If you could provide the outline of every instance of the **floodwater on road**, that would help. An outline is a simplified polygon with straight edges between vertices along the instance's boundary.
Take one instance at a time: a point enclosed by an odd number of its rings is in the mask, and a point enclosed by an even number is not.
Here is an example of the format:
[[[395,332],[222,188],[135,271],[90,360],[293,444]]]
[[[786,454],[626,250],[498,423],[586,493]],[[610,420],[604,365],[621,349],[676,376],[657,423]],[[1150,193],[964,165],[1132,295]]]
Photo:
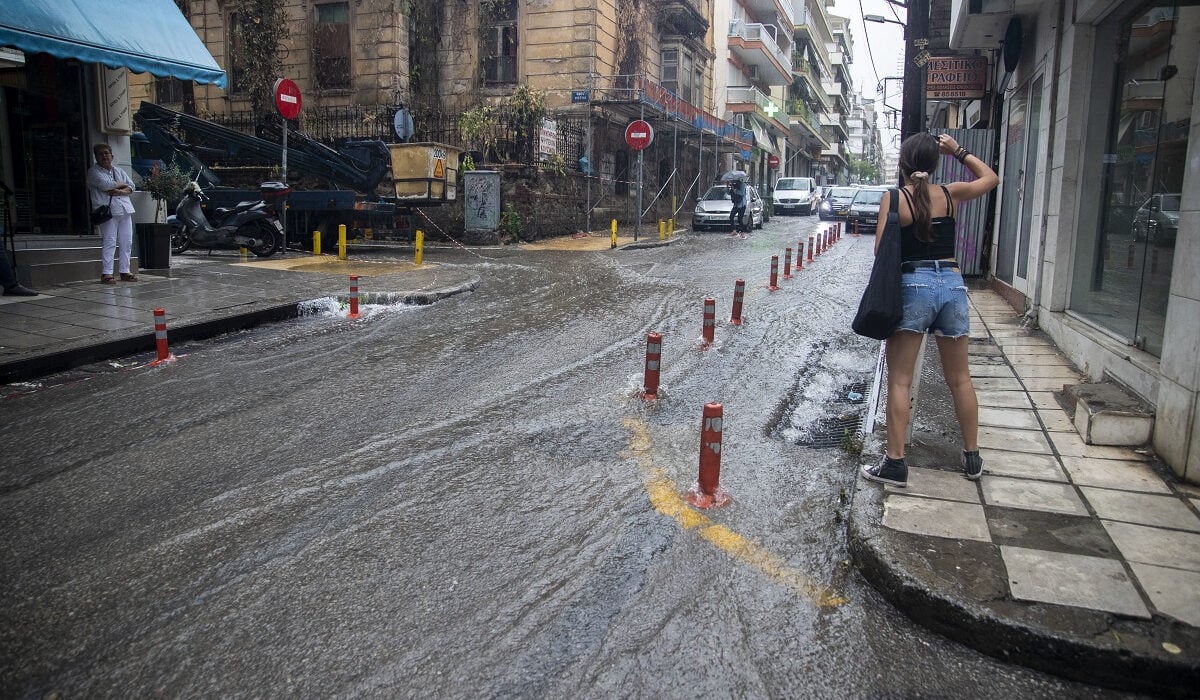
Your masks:
[[[314,303],[299,320],[172,348],[179,360],[161,367],[92,368],[5,398],[6,429],[0,437],[0,529],[5,533],[0,591],[0,692],[7,696],[259,695],[447,697],[847,697],[972,696],[1116,697],[984,657],[916,627],[880,599],[848,566],[843,523],[859,460],[841,447],[810,447],[823,419],[855,409],[845,395],[871,378],[878,345],[849,333],[849,324],[870,264],[872,237],[847,238],[774,291],[767,289],[770,259],[820,225],[812,217],[776,219],[746,239],[703,233],[651,250],[586,252],[501,250],[439,251],[438,264],[471,266],[483,279],[477,290],[424,307],[367,306],[357,322],[333,301]],[[702,407],[711,401],[723,404],[720,485],[733,496],[725,508],[701,511],[685,504],[684,493],[696,480]],[[651,403],[640,398],[647,332],[663,334],[661,396]],[[743,325],[728,323],[734,281],[747,282]],[[714,344],[702,345],[702,300],[717,300]]]

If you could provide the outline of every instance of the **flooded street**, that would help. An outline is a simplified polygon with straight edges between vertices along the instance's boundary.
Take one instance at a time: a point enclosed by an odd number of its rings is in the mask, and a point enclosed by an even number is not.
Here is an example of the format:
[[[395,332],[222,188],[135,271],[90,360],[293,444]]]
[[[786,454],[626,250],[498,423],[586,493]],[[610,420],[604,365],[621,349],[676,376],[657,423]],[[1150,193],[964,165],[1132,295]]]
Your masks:
[[[4,531],[0,624],[0,692],[7,697],[205,696],[556,697],[1120,697],[984,657],[915,626],[885,603],[848,565],[843,523],[858,467],[854,442],[829,427],[860,414],[879,346],[848,329],[870,266],[873,236],[850,237],[769,292],[770,259],[823,225],[814,217],[777,217],[745,240],[716,233],[692,235],[659,249],[592,252],[439,249],[426,252],[426,263],[470,267],[482,280],[477,290],[425,306],[368,306],[356,322],[334,303],[316,303],[303,319],[176,347],[177,362],[157,368],[107,364],[4,398],[6,430],[0,436],[0,531]],[[720,484],[733,496],[725,508],[699,512],[682,499],[696,480],[702,407],[710,401],[724,405]],[[647,332],[663,334],[661,396],[654,403],[640,399]],[[701,344],[703,298],[716,298],[715,342]],[[747,282],[742,326],[729,324],[735,279]]]

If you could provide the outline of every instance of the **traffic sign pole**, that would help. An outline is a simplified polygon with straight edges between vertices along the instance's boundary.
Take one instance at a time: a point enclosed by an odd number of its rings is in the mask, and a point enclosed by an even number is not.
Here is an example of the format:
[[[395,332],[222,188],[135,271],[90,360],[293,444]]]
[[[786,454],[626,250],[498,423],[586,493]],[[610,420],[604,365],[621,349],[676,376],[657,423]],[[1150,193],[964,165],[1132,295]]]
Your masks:
[[[288,121],[298,117],[301,109],[302,97],[298,86],[288,78],[279,78],[274,85],[275,104],[282,120],[282,140],[281,181],[286,188],[288,173],[287,155]],[[287,251],[287,204],[285,199],[280,205],[280,222],[283,229],[283,239],[280,252],[285,255]]]
[[[640,230],[640,224],[642,216],[644,149],[652,143],[654,135],[653,129],[649,123],[640,118],[628,124],[625,133],[625,138],[628,145],[638,152],[638,179],[637,218],[635,224],[634,239],[636,243]],[[642,112],[644,117],[644,106]]]

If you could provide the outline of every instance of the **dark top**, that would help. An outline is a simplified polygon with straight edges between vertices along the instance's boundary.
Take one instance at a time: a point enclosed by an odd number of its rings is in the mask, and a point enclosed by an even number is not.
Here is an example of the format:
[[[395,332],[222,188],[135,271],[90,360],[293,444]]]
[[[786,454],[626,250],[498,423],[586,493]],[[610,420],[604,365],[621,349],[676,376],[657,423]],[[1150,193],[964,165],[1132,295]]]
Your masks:
[[[746,191],[744,182],[741,180],[734,180],[731,186],[730,193],[732,202],[736,205],[741,204],[744,200]]]
[[[901,262],[950,259],[955,257],[956,227],[953,211],[953,203],[944,184],[941,188],[946,198],[948,215],[931,219],[931,232],[933,240],[929,242],[920,241],[916,236],[916,223],[901,227]],[[911,213],[913,208],[911,197],[905,189],[899,189],[905,197]]]

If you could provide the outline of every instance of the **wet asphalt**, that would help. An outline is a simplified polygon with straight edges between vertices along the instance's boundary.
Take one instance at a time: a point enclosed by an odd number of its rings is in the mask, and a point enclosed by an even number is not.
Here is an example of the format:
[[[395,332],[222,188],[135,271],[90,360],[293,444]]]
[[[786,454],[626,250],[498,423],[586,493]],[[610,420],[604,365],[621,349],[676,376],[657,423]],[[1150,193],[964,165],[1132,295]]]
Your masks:
[[[771,258],[819,225],[814,217],[786,217],[743,239],[717,233],[692,235],[655,249],[587,253],[509,249],[442,251],[438,264],[470,267],[482,280],[477,290],[424,306],[370,306],[356,322],[332,299],[296,320],[173,347],[177,362],[153,369],[134,356],[43,381],[6,400],[6,428],[0,436],[0,529],[4,537],[0,614],[0,692],[7,696],[163,696],[614,697],[1124,697],[999,662],[916,627],[884,602],[848,565],[844,523],[858,462],[853,441],[813,448],[830,416],[854,412],[845,395],[871,379],[877,345],[848,331],[870,258],[871,237],[847,238],[776,291],[767,290]],[[683,494],[696,480],[701,409],[709,401],[724,406],[721,484],[734,498],[726,508],[702,512],[683,506]],[[638,397],[648,331],[664,335],[661,397],[652,403]],[[715,343],[702,347],[702,299],[717,299]],[[734,280],[747,281],[743,325],[728,324]]]

